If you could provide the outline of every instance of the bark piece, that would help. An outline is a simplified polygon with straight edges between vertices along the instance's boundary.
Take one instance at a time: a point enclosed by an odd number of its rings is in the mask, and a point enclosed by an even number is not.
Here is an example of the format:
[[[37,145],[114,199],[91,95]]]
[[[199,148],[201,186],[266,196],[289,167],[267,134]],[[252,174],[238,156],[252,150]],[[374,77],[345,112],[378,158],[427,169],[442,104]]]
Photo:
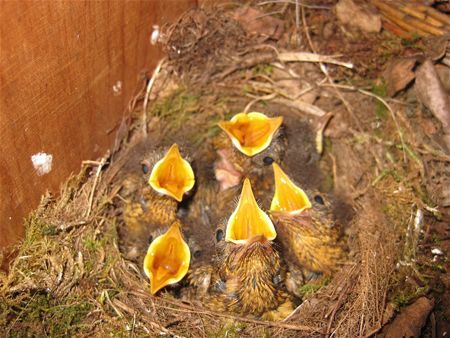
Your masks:
[[[413,72],[413,68],[416,63],[416,58],[396,58],[398,59],[393,59],[388,62],[386,69],[383,73],[383,76],[386,82],[387,88],[387,93],[389,96],[393,96],[406,87],[415,77],[415,73]]]
[[[335,8],[338,19],[344,24],[360,29],[362,31],[370,33],[375,33],[380,32],[382,26],[381,19],[380,15],[373,12],[366,6],[361,5],[357,4],[352,0],[340,0]]]
[[[431,300],[425,297],[420,297],[412,304],[404,308],[391,324],[386,327],[385,328],[380,336],[383,337],[420,337],[421,330],[425,324],[429,314],[434,306],[434,299]]]
[[[281,20],[268,15],[262,12],[251,7],[242,7],[233,12],[233,16],[241,25],[248,33],[258,35],[264,35],[277,40],[281,37],[284,31],[284,22]]]

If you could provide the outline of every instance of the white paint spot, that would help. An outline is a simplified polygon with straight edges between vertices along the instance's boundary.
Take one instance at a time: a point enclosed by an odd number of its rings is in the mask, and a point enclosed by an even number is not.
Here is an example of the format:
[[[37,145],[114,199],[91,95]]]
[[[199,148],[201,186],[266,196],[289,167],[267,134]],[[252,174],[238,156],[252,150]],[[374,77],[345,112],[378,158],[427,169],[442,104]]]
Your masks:
[[[37,175],[40,176],[47,174],[52,170],[52,164],[53,156],[50,154],[48,154],[41,152],[31,156],[31,160],[32,162]]]
[[[151,35],[150,42],[153,45],[155,45],[158,41],[160,37],[160,27],[157,25],[153,25],[153,30]]]
[[[122,91],[122,81],[118,80],[114,86],[113,84],[113,90],[114,96],[118,96],[121,95]]]
[[[437,255],[441,256],[444,255],[443,251],[441,249],[437,248],[433,248],[431,251],[433,255]]]

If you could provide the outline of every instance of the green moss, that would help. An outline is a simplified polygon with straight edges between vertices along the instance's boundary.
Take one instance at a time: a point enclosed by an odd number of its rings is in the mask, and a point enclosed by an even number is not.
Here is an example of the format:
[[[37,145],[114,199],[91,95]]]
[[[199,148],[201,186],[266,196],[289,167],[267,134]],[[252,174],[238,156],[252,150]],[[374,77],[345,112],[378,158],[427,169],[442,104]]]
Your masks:
[[[90,311],[92,306],[85,301],[77,298],[67,299],[61,304],[49,294],[43,293],[35,293],[29,300],[25,301],[20,305],[9,308],[8,311],[10,335],[13,337],[25,336],[49,336],[54,337],[67,336],[71,336],[81,332],[85,329],[90,329],[86,324],[82,324],[82,322]],[[20,331],[15,329],[20,327]]]
[[[273,71],[273,66],[270,64],[257,64],[253,69],[253,75],[264,75],[268,76],[272,75]]]
[[[386,107],[383,103],[378,100],[375,99],[375,114],[377,119],[380,120],[385,120],[388,116],[388,111]],[[387,93],[387,89],[386,84],[382,81],[377,82],[379,83],[373,84],[373,85],[371,90],[373,94],[383,98],[386,97]]]
[[[321,279],[314,283],[307,283],[300,287],[298,291],[301,298],[304,298],[312,295],[315,293],[324,286],[328,285],[330,283],[331,279],[328,277]]]
[[[415,289],[402,288],[397,295],[395,295],[393,299],[393,303],[397,305],[398,308],[409,304],[412,300],[424,295],[428,293],[429,289],[426,285],[425,287],[418,287]]]
[[[173,128],[178,128],[188,119],[190,115],[198,110],[198,103],[199,97],[195,95],[188,94],[185,89],[178,89],[174,94],[162,100],[157,102],[153,110],[152,109],[152,114],[158,117],[166,119],[168,121],[170,120],[173,124]]]
[[[241,336],[241,332],[246,328],[246,324],[238,322],[238,323],[231,322],[226,324],[220,328],[217,332],[212,333],[211,337],[212,336],[217,337],[239,337]]]

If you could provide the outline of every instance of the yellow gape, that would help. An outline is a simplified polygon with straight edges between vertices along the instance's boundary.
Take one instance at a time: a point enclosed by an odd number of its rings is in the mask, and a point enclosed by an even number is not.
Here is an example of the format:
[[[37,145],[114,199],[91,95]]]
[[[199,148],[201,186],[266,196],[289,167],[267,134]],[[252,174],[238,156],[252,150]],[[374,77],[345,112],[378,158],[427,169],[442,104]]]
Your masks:
[[[244,244],[250,239],[258,235],[262,235],[269,240],[272,240],[276,238],[276,232],[273,223],[266,213],[263,212],[259,207],[254,197],[249,179],[247,177],[244,182],[239,202],[235,210],[230,217],[227,224],[225,240],[231,242],[238,244]]]
[[[220,128],[224,130],[230,138],[234,146],[245,155],[249,156],[253,156],[265,150],[270,144],[274,135],[283,122],[283,117],[270,118],[263,114],[258,112],[251,112],[249,113],[241,113],[237,114],[229,121],[223,121],[219,123]]]
[[[277,163],[273,163],[273,168],[275,180],[275,191],[274,196],[271,203],[270,211],[281,211],[288,212],[292,214],[298,214],[312,206],[305,192],[299,187],[294,184],[289,178],[281,169]]]
[[[195,181],[193,170],[188,161],[182,158],[177,144],[173,144],[164,157],[154,165],[149,180],[150,186],[159,193],[170,196],[180,202],[182,199],[184,194],[193,188]]]
[[[167,285],[175,283],[181,280],[186,274],[188,270],[190,262],[190,251],[188,246],[182,237],[179,223],[175,221],[165,234],[157,237],[150,245],[144,261],[144,271],[150,280],[151,288],[150,292],[154,294],[159,290]]]

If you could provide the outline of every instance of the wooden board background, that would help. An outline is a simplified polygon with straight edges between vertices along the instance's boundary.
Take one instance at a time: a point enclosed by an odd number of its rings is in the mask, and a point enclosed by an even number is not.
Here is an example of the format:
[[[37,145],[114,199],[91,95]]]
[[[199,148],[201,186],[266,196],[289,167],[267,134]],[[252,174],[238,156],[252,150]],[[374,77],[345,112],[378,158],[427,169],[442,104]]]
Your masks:
[[[24,234],[23,217],[38,205],[41,195],[48,189],[57,194],[60,184],[71,174],[79,171],[82,160],[100,158],[112,144],[115,135],[113,131],[121,121],[124,111],[138,84],[139,74],[152,69],[161,57],[161,51],[148,42],[154,25],[173,21],[183,12],[196,4],[196,0],[98,1],[79,0],[75,1],[0,1],[0,249],[17,242]],[[42,176],[37,175],[32,165],[31,156],[41,151],[53,155],[53,168],[49,174]],[[122,85],[121,93],[114,93],[113,88],[120,81]]]

